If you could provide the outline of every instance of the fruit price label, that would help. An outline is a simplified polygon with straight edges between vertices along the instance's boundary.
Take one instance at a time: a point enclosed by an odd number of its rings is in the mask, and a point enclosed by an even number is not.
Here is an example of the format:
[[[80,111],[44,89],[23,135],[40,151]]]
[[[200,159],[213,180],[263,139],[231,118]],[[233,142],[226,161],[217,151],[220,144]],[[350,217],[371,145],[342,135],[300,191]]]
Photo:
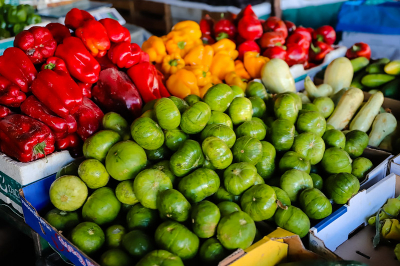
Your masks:
[[[0,171],[0,193],[4,194],[5,196],[9,198],[16,203],[20,205],[21,205],[21,202],[19,196],[19,189],[23,186],[17,182],[13,179],[4,173]]]

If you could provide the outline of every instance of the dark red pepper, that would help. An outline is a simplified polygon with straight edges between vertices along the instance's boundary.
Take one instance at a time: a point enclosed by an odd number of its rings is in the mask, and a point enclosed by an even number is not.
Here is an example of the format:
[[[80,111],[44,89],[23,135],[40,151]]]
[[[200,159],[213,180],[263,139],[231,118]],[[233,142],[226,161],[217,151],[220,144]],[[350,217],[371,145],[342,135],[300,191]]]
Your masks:
[[[89,98],[84,97],[82,103],[73,115],[77,123],[77,129],[76,133],[79,135],[82,140],[85,140],[99,130],[102,124],[102,120],[104,115],[100,108],[93,102]]]
[[[29,162],[41,158],[53,152],[54,150],[54,141],[55,143],[54,135],[50,129],[43,123],[30,117],[18,114],[11,114],[0,120],[0,146],[3,153],[22,162]]]
[[[239,58],[240,60],[244,60],[243,59],[245,52],[252,51],[256,51],[254,52],[260,53],[260,48],[258,44],[256,42],[252,41],[245,41],[239,45],[237,49],[239,53],[238,59]]]
[[[275,47],[270,47],[265,50],[263,54],[264,57],[268,57],[269,59],[278,58],[284,60],[286,60],[286,52],[285,48],[287,47],[277,46],[273,46]]]
[[[16,84],[21,90],[26,93],[30,91],[30,87],[37,74],[37,70],[31,61],[28,57],[22,50],[18,48],[10,47],[5,50],[2,56],[0,56],[0,75],[1,75],[12,83]]]
[[[4,106],[0,105],[0,119],[7,116],[8,115],[12,113],[12,111],[8,108]]]
[[[308,57],[308,51],[303,48],[302,46],[297,44],[292,43],[287,45],[286,63],[290,66],[292,66],[296,64],[303,64],[307,61]]]
[[[234,39],[234,38],[236,34],[236,28],[233,22],[232,21],[225,18],[223,13],[221,13],[221,17],[219,21],[214,24],[214,32],[216,40],[218,41],[225,38]]]
[[[260,42],[261,49],[262,48],[264,48],[276,46],[281,46],[285,44],[285,39],[280,32],[267,32],[263,34],[259,42]]]
[[[282,33],[282,36],[286,39],[288,35],[288,30],[284,22],[278,18],[276,17],[269,17],[263,24],[263,28],[264,32],[273,31]]]
[[[64,61],[60,58],[56,57],[51,57],[46,60],[45,64],[42,65],[41,70],[48,69],[53,70],[57,70],[62,71],[68,74],[70,74],[69,73],[66,66]]]
[[[295,33],[290,36],[289,37],[286,41],[287,44],[292,43],[298,44],[302,46],[305,50],[308,50],[310,47],[310,43],[304,35],[299,33]]]
[[[310,52],[310,60],[313,62],[318,63],[322,61],[329,52],[333,50],[332,46],[323,42],[317,41],[312,44],[311,43]]]
[[[56,140],[55,145],[57,150],[67,150],[76,149],[80,146],[82,142],[80,138],[77,133],[73,133],[68,135],[64,138]]]
[[[77,129],[77,124],[75,120],[72,116],[68,116],[67,119],[62,118],[58,116],[37,99],[35,96],[31,95],[25,100],[21,106],[21,112],[27,115],[40,121],[48,126],[53,132],[56,135],[56,139],[65,138],[69,134],[75,132]]]
[[[108,68],[113,68],[118,70],[118,67],[112,62],[111,61],[108,57],[109,56],[105,56],[101,57],[97,57],[95,58],[99,64],[101,70],[104,70]]]
[[[125,42],[121,42],[119,43],[113,44],[108,52],[108,58],[115,64],[120,68],[129,68],[136,64],[140,62],[141,58],[141,53],[142,53],[141,49],[138,44],[134,43]]]
[[[128,76],[124,72],[111,68],[100,71],[99,80],[92,90],[92,97],[105,112],[116,112],[120,114],[128,120],[132,121],[134,117],[137,117],[141,115],[142,100],[138,91]]]
[[[293,22],[289,21],[284,21],[285,24],[287,28],[289,36],[290,35],[296,30],[296,26]]]
[[[50,23],[46,25],[46,27],[51,33],[54,39],[57,43],[58,44],[62,43],[62,41],[66,38],[71,36],[71,34],[68,28],[64,25],[60,23]]]
[[[131,42],[131,38],[130,31],[119,23],[117,20],[109,18],[99,20],[99,21],[104,27],[106,30],[110,41],[115,43],[126,42],[130,43]]]
[[[355,44],[347,50],[346,55],[347,58],[352,59],[359,57],[365,57],[368,59],[370,59],[371,55],[371,50],[369,45],[365,43],[361,42]]]
[[[12,83],[4,77],[0,76],[0,104],[11,107],[19,107],[21,104],[26,98],[26,97],[25,93],[21,91],[19,87]]]
[[[204,45],[209,44],[214,44],[215,42],[215,40],[209,35],[202,34],[202,37],[201,38]]]
[[[329,26],[328,24],[317,29],[312,33],[313,39],[314,40],[327,43],[328,45],[332,45],[335,42],[336,38],[336,33],[333,27]]]
[[[69,28],[73,30],[74,30],[82,26],[85,21],[91,20],[95,20],[95,18],[88,12],[84,10],[81,10],[77,8],[73,8],[66,14],[65,21],[65,25]]]
[[[311,43],[312,39],[312,36],[309,29],[305,28],[301,26],[299,27],[297,27],[295,31],[294,32],[294,33],[298,33],[302,35]]]
[[[214,20],[207,14],[200,20],[199,26],[202,33],[202,34],[211,36],[212,35],[213,35]]]

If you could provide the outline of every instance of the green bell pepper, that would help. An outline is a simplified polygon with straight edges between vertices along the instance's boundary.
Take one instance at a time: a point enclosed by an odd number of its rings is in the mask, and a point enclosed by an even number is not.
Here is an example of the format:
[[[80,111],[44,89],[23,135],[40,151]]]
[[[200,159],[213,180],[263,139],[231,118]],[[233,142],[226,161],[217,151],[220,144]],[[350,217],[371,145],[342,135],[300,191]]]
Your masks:
[[[0,8],[4,6],[5,2],[5,0],[0,0]]]
[[[32,6],[28,4],[23,4],[25,5],[22,5],[25,9],[27,13],[27,15],[32,14],[35,12],[35,8]]]
[[[7,21],[7,15],[8,11],[11,6],[10,4],[4,4],[0,9],[0,15],[1,13],[6,21]]]
[[[13,31],[14,35],[16,35],[24,30],[25,26],[27,26],[27,24],[25,23],[16,23],[18,24],[14,24],[13,27]]]
[[[21,23],[25,23],[27,18],[27,13],[25,7],[21,5],[17,6],[13,6],[9,8],[7,15],[7,19],[8,23],[13,24]]]
[[[42,20],[40,16],[36,14],[29,14],[27,17],[27,21],[25,22],[29,25],[40,23]]]

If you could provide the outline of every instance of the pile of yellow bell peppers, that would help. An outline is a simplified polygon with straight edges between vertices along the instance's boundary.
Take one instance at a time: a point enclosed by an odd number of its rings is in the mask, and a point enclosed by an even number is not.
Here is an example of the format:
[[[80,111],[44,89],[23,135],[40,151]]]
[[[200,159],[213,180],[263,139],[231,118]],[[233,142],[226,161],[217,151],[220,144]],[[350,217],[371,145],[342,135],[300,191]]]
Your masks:
[[[150,60],[164,76],[166,87],[172,95],[182,98],[194,93],[202,98],[209,88],[216,84],[224,82],[230,86],[235,85],[245,90],[248,82],[252,79],[260,78],[261,68],[269,59],[260,55],[256,52],[246,52],[243,61],[237,60],[238,54],[235,43],[228,39],[223,39],[211,45],[204,45],[201,40],[201,33],[199,24],[193,21],[183,21],[176,24],[168,34],[162,37],[152,36],[142,44],[142,50],[148,53]]]

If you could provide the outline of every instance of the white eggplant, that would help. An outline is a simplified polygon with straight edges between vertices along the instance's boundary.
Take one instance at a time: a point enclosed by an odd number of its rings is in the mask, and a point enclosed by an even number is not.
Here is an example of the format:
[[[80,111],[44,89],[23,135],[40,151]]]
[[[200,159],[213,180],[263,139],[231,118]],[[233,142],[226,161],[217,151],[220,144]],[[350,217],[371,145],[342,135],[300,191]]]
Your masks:
[[[307,93],[311,101],[312,99],[323,97],[328,97],[332,95],[332,91],[333,91],[332,87],[328,84],[322,84],[317,87],[313,82],[309,76],[307,76],[304,81],[304,86]]]
[[[352,81],[354,72],[353,71],[353,67],[350,60],[345,57],[341,57],[332,61],[328,66],[325,72],[324,79],[324,83],[331,86],[333,90],[332,94],[336,93],[342,89],[350,86]]]
[[[397,121],[393,114],[389,113],[381,113],[376,116],[373,123],[371,131],[369,135],[369,145],[371,146],[378,147],[385,137],[389,135],[395,131],[397,126]]]
[[[361,109],[357,114],[350,124],[350,130],[359,130],[365,132],[367,132],[370,128],[374,120],[374,119],[378,114],[382,105],[384,100],[384,96],[382,92],[379,91],[372,95],[371,95],[367,102]]]
[[[261,78],[264,85],[269,92],[273,93],[296,92],[295,84],[293,76],[291,75],[289,67],[286,62],[281,59],[275,58],[267,62],[263,67],[261,71]]]

